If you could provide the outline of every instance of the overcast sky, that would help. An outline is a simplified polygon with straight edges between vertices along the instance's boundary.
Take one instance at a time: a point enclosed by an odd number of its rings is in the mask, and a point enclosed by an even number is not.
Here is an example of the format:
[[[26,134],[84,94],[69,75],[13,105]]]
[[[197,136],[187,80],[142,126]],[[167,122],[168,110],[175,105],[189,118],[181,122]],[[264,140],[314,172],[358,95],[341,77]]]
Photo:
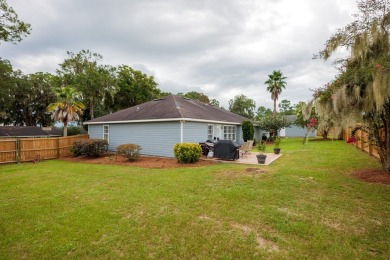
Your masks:
[[[323,47],[325,42],[338,29],[353,21],[352,13],[356,10],[355,0],[326,0],[322,1],[306,0],[195,0],[36,0],[32,1],[20,0],[7,0],[8,4],[14,8],[20,19],[31,24],[33,32],[19,44],[1,43],[0,48],[0,57],[10,60],[14,68],[22,70],[24,73],[47,72],[55,73],[58,66],[67,56],[66,51],[77,53],[85,48],[103,55],[103,64],[118,65],[125,64],[155,76],[161,90],[172,93],[194,91],[202,92],[210,97],[219,100],[221,105],[227,108],[229,99],[239,94],[243,94],[255,100],[257,106],[272,107],[272,101],[264,83],[273,70],[281,70],[287,78],[287,85],[278,100],[288,99],[293,103],[310,100],[312,94],[310,90],[320,87],[334,78],[336,71],[329,62],[311,59]]]

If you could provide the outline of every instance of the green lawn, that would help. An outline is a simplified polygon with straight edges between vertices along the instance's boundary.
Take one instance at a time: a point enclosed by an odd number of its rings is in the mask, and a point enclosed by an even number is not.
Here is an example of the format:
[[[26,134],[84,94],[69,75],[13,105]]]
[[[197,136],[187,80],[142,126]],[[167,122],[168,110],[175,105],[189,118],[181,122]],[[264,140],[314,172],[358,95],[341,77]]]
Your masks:
[[[31,259],[74,258],[166,258],[195,258],[199,259],[210,258],[235,259],[239,258],[360,259],[390,259],[390,186],[366,183],[354,178],[351,173],[356,169],[381,168],[376,160],[341,141],[311,142],[305,146],[297,139],[286,139],[281,144],[283,156],[270,165],[260,167],[265,173],[247,172],[246,168],[255,166],[223,164],[208,167],[167,169],[148,169],[120,166],[93,165],[52,160],[34,164],[0,165],[0,259],[27,258]]]

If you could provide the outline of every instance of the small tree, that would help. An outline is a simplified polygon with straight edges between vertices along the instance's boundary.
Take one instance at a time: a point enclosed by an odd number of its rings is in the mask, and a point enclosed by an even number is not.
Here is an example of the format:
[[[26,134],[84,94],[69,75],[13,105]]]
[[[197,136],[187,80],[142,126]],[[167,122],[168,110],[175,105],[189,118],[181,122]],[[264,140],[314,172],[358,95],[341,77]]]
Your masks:
[[[291,124],[284,116],[278,113],[270,115],[267,115],[260,119],[259,123],[259,127],[263,130],[269,131],[270,135],[270,139],[275,136],[277,136],[278,130],[279,132],[282,128],[289,127]]]
[[[243,138],[245,142],[248,140],[253,140],[254,134],[254,127],[252,122],[250,121],[243,121],[242,126],[242,128]]]

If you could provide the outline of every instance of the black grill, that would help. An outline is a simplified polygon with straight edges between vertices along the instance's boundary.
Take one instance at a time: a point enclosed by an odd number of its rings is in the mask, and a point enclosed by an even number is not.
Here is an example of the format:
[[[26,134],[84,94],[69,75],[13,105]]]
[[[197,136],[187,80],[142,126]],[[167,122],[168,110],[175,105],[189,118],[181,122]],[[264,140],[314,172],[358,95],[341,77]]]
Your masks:
[[[229,140],[221,140],[214,144],[214,157],[219,159],[226,160],[232,160],[239,159],[239,147],[240,147],[236,142]]]

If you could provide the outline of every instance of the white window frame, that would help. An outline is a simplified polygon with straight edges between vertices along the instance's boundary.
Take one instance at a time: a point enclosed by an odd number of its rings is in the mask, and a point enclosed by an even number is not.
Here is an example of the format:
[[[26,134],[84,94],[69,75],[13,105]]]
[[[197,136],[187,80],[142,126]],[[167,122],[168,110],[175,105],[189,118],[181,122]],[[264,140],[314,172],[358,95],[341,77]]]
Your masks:
[[[225,140],[229,140],[236,141],[237,134],[237,130],[236,126],[232,125],[224,125],[223,128],[223,136]]]
[[[214,133],[214,125],[212,124],[208,124],[208,131],[207,140],[213,141]],[[211,134],[210,131],[210,126],[211,128]]]
[[[103,125],[103,140],[106,140],[108,144],[109,142],[109,125]],[[106,130],[107,128],[107,132]]]

